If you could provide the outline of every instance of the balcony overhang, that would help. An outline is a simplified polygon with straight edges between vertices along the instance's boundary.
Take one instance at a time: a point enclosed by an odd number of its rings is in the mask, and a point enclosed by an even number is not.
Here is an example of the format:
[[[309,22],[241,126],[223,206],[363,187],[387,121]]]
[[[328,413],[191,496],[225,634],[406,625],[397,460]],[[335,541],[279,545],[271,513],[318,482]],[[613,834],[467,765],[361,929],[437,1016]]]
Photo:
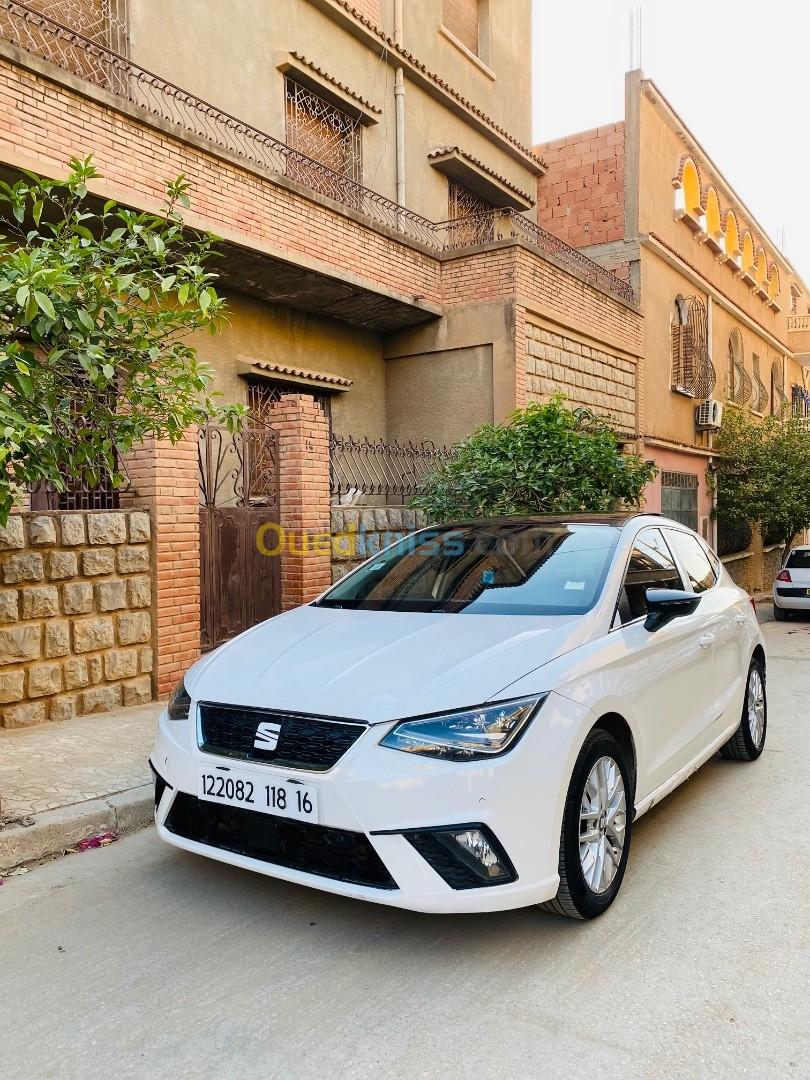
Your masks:
[[[428,154],[428,161],[436,170],[453,179],[482,198],[496,208],[508,208],[524,211],[531,209],[535,201],[530,194],[521,190],[507,179],[491,170],[486,165],[457,147],[440,147]]]

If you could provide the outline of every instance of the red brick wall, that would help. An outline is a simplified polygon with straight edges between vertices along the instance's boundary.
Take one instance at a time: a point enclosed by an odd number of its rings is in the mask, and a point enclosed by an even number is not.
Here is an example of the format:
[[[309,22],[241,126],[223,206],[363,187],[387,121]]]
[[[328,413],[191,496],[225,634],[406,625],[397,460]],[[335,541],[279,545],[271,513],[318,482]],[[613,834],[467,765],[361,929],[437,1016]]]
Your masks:
[[[166,696],[200,654],[199,478],[196,430],[190,430],[175,447],[170,442],[150,440],[124,459],[132,487],[122,499],[125,504],[149,506],[151,513],[154,532],[154,640],[156,656],[153,677],[156,697]]]
[[[535,148],[548,165],[548,172],[538,180],[538,222],[574,247],[584,247],[624,239],[624,122],[619,122],[550,142]]]
[[[235,238],[259,249],[274,248],[288,253],[293,264],[302,256],[327,264],[338,275],[357,276],[399,292],[439,302],[439,264],[437,259],[264,178],[139,121],[0,59],[0,160],[15,165],[24,157],[25,166],[47,173],[62,173],[69,157],[91,155],[107,186],[105,190],[126,203],[150,209],[163,205],[166,178],[184,173],[190,181],[192,208],[207,228],[225,239]]]
[[[271,407],[271,424],[279,435],[280,523],[284,530],[281,570],[282,606],[284,610],[309,602],[331,584],[330,502],[328,424],[323,408],[309,394],[286,395]]]

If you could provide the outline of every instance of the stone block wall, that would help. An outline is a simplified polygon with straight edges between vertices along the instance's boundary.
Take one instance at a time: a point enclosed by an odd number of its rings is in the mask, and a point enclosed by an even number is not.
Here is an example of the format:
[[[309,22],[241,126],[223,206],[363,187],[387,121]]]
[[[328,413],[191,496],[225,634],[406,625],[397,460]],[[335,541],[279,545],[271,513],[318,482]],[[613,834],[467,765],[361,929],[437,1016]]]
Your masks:
[[[358,508],[354,507],[332,507],[331,514],[332,558],[332,583],[339,580],[365,560],[409,533],[426,525],[424,512],[401,507]]]
[[[610,416],[621,432],[633,434],[636,428],[636,362],[527,322],[526,327],[526,396],[528,402],[546,400],[558,391],[564,393],[571,406],[585,406]]]
[[[145,511],[14,513],[5,528],[0,528],[0,727],[14,728],[142,703],[152,700],[152,564],[150,515]]]

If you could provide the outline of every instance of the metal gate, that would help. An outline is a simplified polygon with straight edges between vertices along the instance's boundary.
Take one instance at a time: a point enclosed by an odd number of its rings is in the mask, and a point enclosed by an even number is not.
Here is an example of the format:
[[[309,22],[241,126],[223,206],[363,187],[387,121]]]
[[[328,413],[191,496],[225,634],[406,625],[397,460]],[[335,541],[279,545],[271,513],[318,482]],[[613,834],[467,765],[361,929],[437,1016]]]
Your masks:
[[[233,433],[222,427],[210,425],[200,429],[198,447],[200,487],[201,649],[205,653],[252,626],[281,611],[280,559],[262,553],[258,540],[261,526],[279,523],[278,436],[272,428],[249,428]],[[261,546],[265,552],[274,546],[271,536]]]

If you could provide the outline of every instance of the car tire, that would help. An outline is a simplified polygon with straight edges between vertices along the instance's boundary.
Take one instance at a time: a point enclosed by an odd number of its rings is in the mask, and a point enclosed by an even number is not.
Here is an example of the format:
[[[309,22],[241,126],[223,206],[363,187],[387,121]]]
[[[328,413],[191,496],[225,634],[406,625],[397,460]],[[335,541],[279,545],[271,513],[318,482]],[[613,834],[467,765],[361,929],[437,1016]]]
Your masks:
[[[775,621],[786,621],[788,618],[788,612],[774,604],[773,607],[773,614]]]
[[[767,732],[767,703],[765,669],[763,661],[756,655],[750,663],[740,724],[732,737],[719,750],[724,758],[741,761],[754,761],[760,756],[764,748]],[[761,698],[761,708],[755,703]]]
[[[574,767],[566,799],[559,850],[559,888],[555,898],[541,905],[542,909],[564,917],[584,920],[599,916],[611,905],[621,886],[629,854],[633,811],[634,778],[632,765],[624,748],[608,731],[594,728],[585,740]],[[616,784],[612,802],[621,789],[623,809],[611,814],[601,809],[598,818],[594,817],[597,805],[611,804],[610,785],[620,777],[621,788]],[[606,800],[595,787],[593,779],[601,774]],[[617,860],[615,856],[619,830],[622,840]],[[592,842],[582,842],[586,835],[600,836]],[[606,870],[600,872],[599,855]]]

